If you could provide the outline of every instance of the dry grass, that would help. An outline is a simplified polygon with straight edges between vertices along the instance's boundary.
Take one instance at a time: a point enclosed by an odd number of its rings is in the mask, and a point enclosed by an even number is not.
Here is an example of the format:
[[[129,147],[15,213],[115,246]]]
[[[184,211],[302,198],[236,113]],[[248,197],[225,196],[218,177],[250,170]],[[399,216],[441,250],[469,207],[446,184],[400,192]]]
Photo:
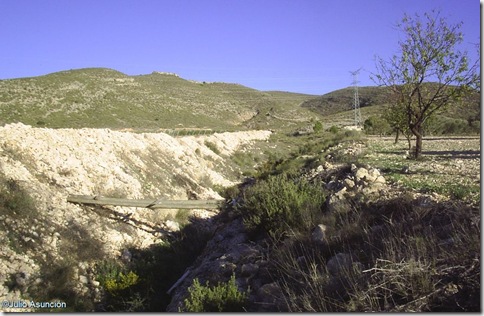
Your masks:
[[[355,312],[378,311],[390,312],[461,311],[480,311],[480,273],[480,234],[478,210],[460,204],[432,205],[423,212],[413,200],[399,199],[368,205],[363,210],[349,209],[348,213],[361,213],[356,216],[348,216],[347,221],[333,227],[333,235],[344,236],[322,246],[314,243],[305,235],[278,245],[274,252],[276,272],[285,291],[287,310],[293,312],[330,312],[351,311]],[[352,257],[353,263],[336,275],[329,273],[328,268],[329,259],[339,253],[345,253]],[[355,232],[356,226],[364,228]]]

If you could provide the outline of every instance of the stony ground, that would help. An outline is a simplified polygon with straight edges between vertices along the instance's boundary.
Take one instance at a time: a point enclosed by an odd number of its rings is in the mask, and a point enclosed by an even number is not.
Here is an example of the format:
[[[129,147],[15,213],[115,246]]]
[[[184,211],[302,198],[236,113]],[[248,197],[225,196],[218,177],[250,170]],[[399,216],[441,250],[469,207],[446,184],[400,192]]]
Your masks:
[[[142,133],[118,132],[106,129],[58,129],[34,128],[18,123],[0,127],[0,188],[5,196],[0,196],[0,205],[8,214],[0,214],[0,240],[4,246],[0,251],[0,298],[12,301],[25,297],[28,287],[44,284],[41,276],[46,267],[60,265],[69,266],[78,265],[69,282],[78,283],[77,289],[80,294],[86,294],[90,287],[99,285],[89,267],[94,261],[107,257],[118,257],[126,246],[144,248],[159,240],[163,233],[176,228],[173,221],[167,221],[163,213],[150,210],[115,207],[97,212],[66,202],[67,195],[97,195],[137,199],[144,198],[187,199],[195,197],[199,199],[211,199],[222,198],[211,187],[233,185],[234,172],[226,160],[233,152],[258,140],[266,140],[271,133],[267,131],[240,132],[175,138],[163,133]]]
[[[475,137],[437,137],[424,139],[424,158],[418,161],[407,159],[406,140],[394,145],[394,138],[369,137],[351,144],[340,144],[328,149],[324,154],[327,161],[307,173],[309,180],[318,177],[322,179],[330,193],[328,200],[328,210],[337,210],[339,203],[352,196],[359,194],[373,201],[391,200],[405,193],[411,195],[416,207],[428,207],[428,202],[437,203],[454,198],[459,194],[462,199],[471,204],[479,203],[480,195],[480,139]],[[224,223],[219,223],[222,227],[208,244],[204,252],[193,266],[188,269],[183,281],[174,291],[172,301],[167,310],[175,313],[182,305],[187,295],[187,289],[195,278],[214,282],[228,279],[233,272],[237,275],[237,283],[243,288],[251,288],[250,305],[256,311],[273,311],[280,307],[282,295],[280,286],[268,275],[266,259],[270,250],[261,244],[249,242],[240,219]],[[313,231],[312,239],[318,238]]]
[[[150,211],[136,210],[131,222],[122,222],[117,218],[86,212],[85,208],[65,202],[68,194],[102,195],[106,196],[135,198],[160,197],[175,199],[187,199],[191,193],[200,198],[220,198],[210,187],[225,186],[233,184],[233,172],[226,163],[226,158],[244,146],[250,145],[256,140],[267,140],[270,133],[265,131],[215,134],[208,136],[174,138],[162,133],[135,133],[96,129],[61,129],[57,130],[34,128],[20,124],[12,124],[0,128],[0,179],[13,189],[21,189],[33,198],[38,216],[1,215],[0,241],[7,246],[0,251],[0,266],[4,273],[0,274],[0,299],[17,300],[29,286],[43,283],[42,279],[36,277],[42,264],[50,261],[59,263],[67,253],[79,250],[70,243],[84,239],[84,249],[102,248],[103,253],[119,257],[125,245],[147,247],[161,237],[153,233],[153,228],[170,231],[172,223],[158,218]],[[358,171],[365,171],[369,174],[375,173],[374,185],[365,184],[361,189],[378,199],[380,192],[416,191],[420,194],[429,193],[436,199],[458,198],[477,205],[480,201],[480,139],[475,137],[434,137],[424,139],[424,159],[417,161],[407,159],[405,139],[394,145],[394,138],[369,137],[352,144],[330,148],[326,154],[327,163],[314,170],[315,175],[344,163],[357,165],[350,171],[355,184],[358,180]],[[255,271],[263,268],[266,262],[254,259],[260,257],[262,249],[256,245],[248,244],[235,221],[219,232],[205,252],[207,257],[198,258],[199,266],[194,266],[184,285],[188,286],[191,279],[209,270],[217,276],[220,272],[217,268],[236,267],[246,279]],[[83,253],[73,276],[79,284],[77,291],[82,294],[99,285],[89,271],[89,257],[96,254]],[[351,182],[340,178],[342,187],[334,188],[335,201],[351,190]],[[251,285],[271,290],[273,285],[268,278],[254,279]],[[133,212],[126,208],[115,208],[116,214],[123,216]],[[262,290],[253,293],[263,301],[267,295]],[[184,291],[182,285],[175,291],[180,300]],[[229,260],[230,250],[238,255]],[[249,257],[239,255],[244,252],[255,254]],[[171,306],[176,310],[178,301],[174,300]],[[376,181],[380,173],[384,180]]]
[[[368,137],[366,145],[362,150],[360,161],[378,167],[386,174],[387,178],[408,188],[440,194],[450,197],[454,195],[475,203],[480,200],[480,137],[428,137],[423,140],[423,158],[418,161],[407,159],[407,140],[401,140],[398,144],[394,144],[394,138],[388,137],[383,138],[377,137]]]

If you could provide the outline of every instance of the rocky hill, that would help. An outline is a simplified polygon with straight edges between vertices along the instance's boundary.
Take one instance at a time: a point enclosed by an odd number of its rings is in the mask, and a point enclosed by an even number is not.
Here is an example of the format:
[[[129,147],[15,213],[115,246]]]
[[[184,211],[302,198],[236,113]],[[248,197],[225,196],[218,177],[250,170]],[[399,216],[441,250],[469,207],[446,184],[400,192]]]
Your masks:
[[[99,283],[95,279],[92,268],[94,263],[107,258],[118,258],[128,246],[143,249],[159,241],[164,234],[177,229],[177,224],[173,221],[177,211],[166,211],[118,207],[93,209],[66,202],[68,194],[100,195],[110,197],[183,199],[213,199],[221,197],[211,187],[232,185],[237,179],[227,157],[250,146],[254,141],[267,139],[271,133],[267,131],[251,131],[175,138],[162,133],[141,133],[119,132],[106,129],[58,129],[36,128],[18,123],[0,127],[0,239],[4,246],[0,251],[0,299],[12,301],[31,298],[30,293],[40,287],[41,292],[54,291],[58,281],[63,283],[59,299],[67,297],[82,297],[99,293]],[[208,215],[201,210],[196,215],[203,217]]]
[[[308,122],[315,114],[299,106],[302,102],[315,96],[292,93],[263,92],[236,84],[214,82],[210,83],[186,80],[174,74],[157,72],[147,75],[129,76],[111,69],[97,68],[85,69],[64,71],[37,77],[6,80],[0,80],[0,124],[20,122],[34,126],[60,128],[64,127],[75,128],[90,127],[101,128],[141,128],[153,130],[171,128],[210,128],[218,130],[234,130],[259,128],[264,129],[276,128],[282,125],[292,125],[289,121],[279,120],[273,117],[292,119],[297,118]]]

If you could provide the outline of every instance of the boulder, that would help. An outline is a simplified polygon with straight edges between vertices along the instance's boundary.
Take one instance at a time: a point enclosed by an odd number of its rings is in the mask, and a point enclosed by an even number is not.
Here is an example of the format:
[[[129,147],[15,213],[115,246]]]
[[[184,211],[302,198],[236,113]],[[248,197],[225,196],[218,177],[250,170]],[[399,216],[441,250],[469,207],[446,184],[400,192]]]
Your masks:
[[[355,172],[359,169],[358,168],[355,164],[351,164],[351,172],[353,173],[357,173]]]
[[[377,177],[374,182],[376,184],[385,184],[386,182],[386,181],[384,177],[380,175],[380,176]]]
[[[364,181],[368,175],[368,170],[364,168],[360,168],[356,171],[355,176],[355,178],[357,182]]]
[[[380,176],[380,172],[376,169],[374,168],[370,168],[372,169],[368,170],[368,175],[367,175],[365,180],[368,182],[373,182]]]
[[[180,230],[180,228],[179,223],[171,220],[167,220],[164,224],[167,231],[171,232],[175,232]]]
[[[355,182],[352,180],[348,178],[345,178],[343,182],[346,188],[350,189],[354,187],[355,186]]]
[[[338,198],[339,199],[343,199],[344,197],[345,192],[346,194],[347,189],[348,188],[344,187],[343,188],[334,194],[334,196]]]

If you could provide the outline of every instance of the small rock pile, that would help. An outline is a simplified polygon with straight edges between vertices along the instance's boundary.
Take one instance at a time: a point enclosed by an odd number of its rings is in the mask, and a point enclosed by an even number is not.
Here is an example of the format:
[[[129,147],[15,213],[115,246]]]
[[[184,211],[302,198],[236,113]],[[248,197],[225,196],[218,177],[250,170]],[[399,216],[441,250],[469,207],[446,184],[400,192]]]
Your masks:
[[[342,200],[346,194],[355,194],[359,192],[363,194],[368,195],[379,192],[385,188],[386,182],[384,177],[378,169],[370,167],[358,167],[353,163],[347,172],[345,166],[336,166],[326,161],[325,163],[312,170],[307,174],[307,178],[311,180],[318,178],[323,180],[327,189],[331,192],[330,199],[332,201]]]

